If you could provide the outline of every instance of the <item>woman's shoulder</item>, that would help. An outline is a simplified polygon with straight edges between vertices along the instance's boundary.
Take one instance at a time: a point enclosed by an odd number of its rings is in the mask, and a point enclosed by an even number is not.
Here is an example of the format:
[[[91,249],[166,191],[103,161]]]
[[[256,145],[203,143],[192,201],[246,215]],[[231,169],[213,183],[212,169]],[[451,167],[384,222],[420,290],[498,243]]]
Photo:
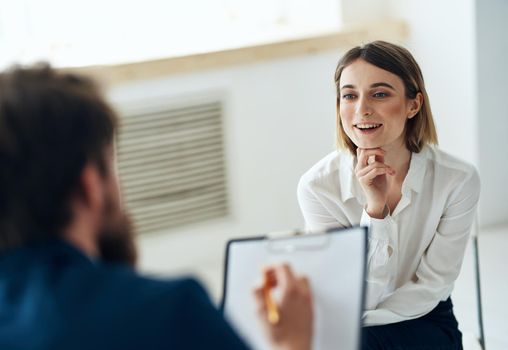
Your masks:
[[[335,182],[340,181],[341,173],[351,172],[353,168],[353,157],[349,152],[341,150],[335,150],[324,157],[316,163],[308,170],[303,174],[300,180],[300,183],[312,184],[318,182],[326,182],[330,181]]]
[[[427,146],[425,150],[427,157],[433,164],[434,174],[440,177],[445,178],[449,181],[453,181],[454,180],[461,183],[467,183],[471,186],[476,187],[480,187],[480,181],[478,171],[474,165],[435,146]]]
[[[468,174],[477,173],[476,167],[472,164],[441,149],[435,146],[427,146],[426,150],[428,157],[436,166],[453,171],[460,172]]]

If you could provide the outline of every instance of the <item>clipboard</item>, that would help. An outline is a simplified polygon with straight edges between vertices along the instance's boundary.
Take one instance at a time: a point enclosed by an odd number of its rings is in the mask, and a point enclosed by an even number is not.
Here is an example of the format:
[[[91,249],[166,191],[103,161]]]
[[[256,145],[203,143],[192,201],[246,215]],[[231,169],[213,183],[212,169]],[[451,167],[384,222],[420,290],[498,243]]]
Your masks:
[[[287,233],[275,238],[271,235],[231,240],[227,243],[222,301],[221,310],[240,336],[254,349],[267,350],[271,348],[263,331],[257,314],[252,290],[261,283],[261,271],[264,266],[287,262],[297,275],[305,275],[309,278],[313,295],[314,327],[313,349],[325,350],[330,349],[353,350],[359,349],[361,336],[362,314],[364,308],[368,229],[364,227],[352,227],[350,228],[332,229],[322,233],[302,234],[298,232]]]

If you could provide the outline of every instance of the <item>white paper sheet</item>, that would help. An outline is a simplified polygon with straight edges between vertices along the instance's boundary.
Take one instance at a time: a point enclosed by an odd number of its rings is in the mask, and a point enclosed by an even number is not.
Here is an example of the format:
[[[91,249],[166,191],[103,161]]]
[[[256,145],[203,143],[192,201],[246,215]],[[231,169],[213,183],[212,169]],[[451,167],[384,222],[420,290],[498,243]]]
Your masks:
[[[330,349],[355,350],[359,348],[361,321],[365,285],[364,278],[366,260],[367,228],[356,227],[338,230],[324,234],[311,234],[278,239],[263,239],[233,240],[229,242],[227,251],[223,306],[225,315],[238,332],[253,349],[264,350],[270,349],[257,316],[252,291],[260,282],[262,268],[270,264],[288,262],[296,273],[306,275],[310,280],[313,295],[315,323],[313,345],[313,349],[326,350]]]

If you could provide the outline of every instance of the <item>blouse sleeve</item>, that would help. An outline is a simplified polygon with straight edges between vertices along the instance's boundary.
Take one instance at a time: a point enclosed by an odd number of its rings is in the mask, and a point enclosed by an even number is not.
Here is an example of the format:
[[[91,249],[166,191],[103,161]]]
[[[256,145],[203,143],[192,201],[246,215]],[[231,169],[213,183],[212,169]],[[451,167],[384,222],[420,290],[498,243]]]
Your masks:
[[[459,274],[472,225],[475,217],[480,191],[480,180],[477,172],[474,168],[462,183],[451,193],[433,238],[421,259],[414,278],[411,282],[405,284],[396,290],[377,305],[376,309],[365,311],[364,319],[365,325],[371,325],[396,322],[420,317],[428,313],[442,300],[448,297]]]
[[[361,220],[361,226],[370,226],[370,232],[368,240],[367,267],[366,310],[375,309],[385,293],[385,289],[392,277],[396,272],[395,260],[393,255],[395,243],[392,238],[396,236],[396,225],[390,217],[383,219],[374,219],[369,217],[364,209]],[[306,179],[305,174],[300,181],[298,188],[298,199],[300,207],[306,223],[307,230],[314,231],[323,230],[332,227],[349,227],[351,225],[345,215],[340,208],[336,198],[333,201],[327,194],[330,188],[335,187],[331,184],[321,183],[318,185]]]
[[[369,227],[367,262],[366,289],[365,310],[373,310],[377,308],[379,303],[385,295],[385,291],[391,280],[393,280],[397,272],[396,255],[396,248],[397,226],[390,215],[382,219],[371,218],[365,210],[363,210],[360,225]]]
[[[320,231],[335,227],[345,227],[349,226],[347,218],[340,212],[335,211],[333,216],[331,210],[326,207],[329,206],[336,207],[337,203],[327,199],[323,196],[318,196],[310,180],[304,175],[299,182],[297,190],[297,195],[300,208],[305,221],[306,229],[310,231]]]

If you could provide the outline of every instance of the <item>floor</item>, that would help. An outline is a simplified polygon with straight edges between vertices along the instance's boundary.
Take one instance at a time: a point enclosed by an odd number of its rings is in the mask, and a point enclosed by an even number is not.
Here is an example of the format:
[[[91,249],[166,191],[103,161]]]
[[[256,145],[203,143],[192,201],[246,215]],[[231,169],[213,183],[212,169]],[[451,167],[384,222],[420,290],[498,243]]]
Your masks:
[[[506,299],[508,295],[508,243],[508,227],[497,227],[499,228],[482,229],[478,237],[481,285],[486,350],[508,350],[508,303]],[[479,334],[477,310],[474,264],[472,245],[471,243],[466,253],[462,271],[456,283],[452,298],[455,305],[455,313],[464,334],[464,343],[465,349],[478,349],[472,345],[471,340]]]

